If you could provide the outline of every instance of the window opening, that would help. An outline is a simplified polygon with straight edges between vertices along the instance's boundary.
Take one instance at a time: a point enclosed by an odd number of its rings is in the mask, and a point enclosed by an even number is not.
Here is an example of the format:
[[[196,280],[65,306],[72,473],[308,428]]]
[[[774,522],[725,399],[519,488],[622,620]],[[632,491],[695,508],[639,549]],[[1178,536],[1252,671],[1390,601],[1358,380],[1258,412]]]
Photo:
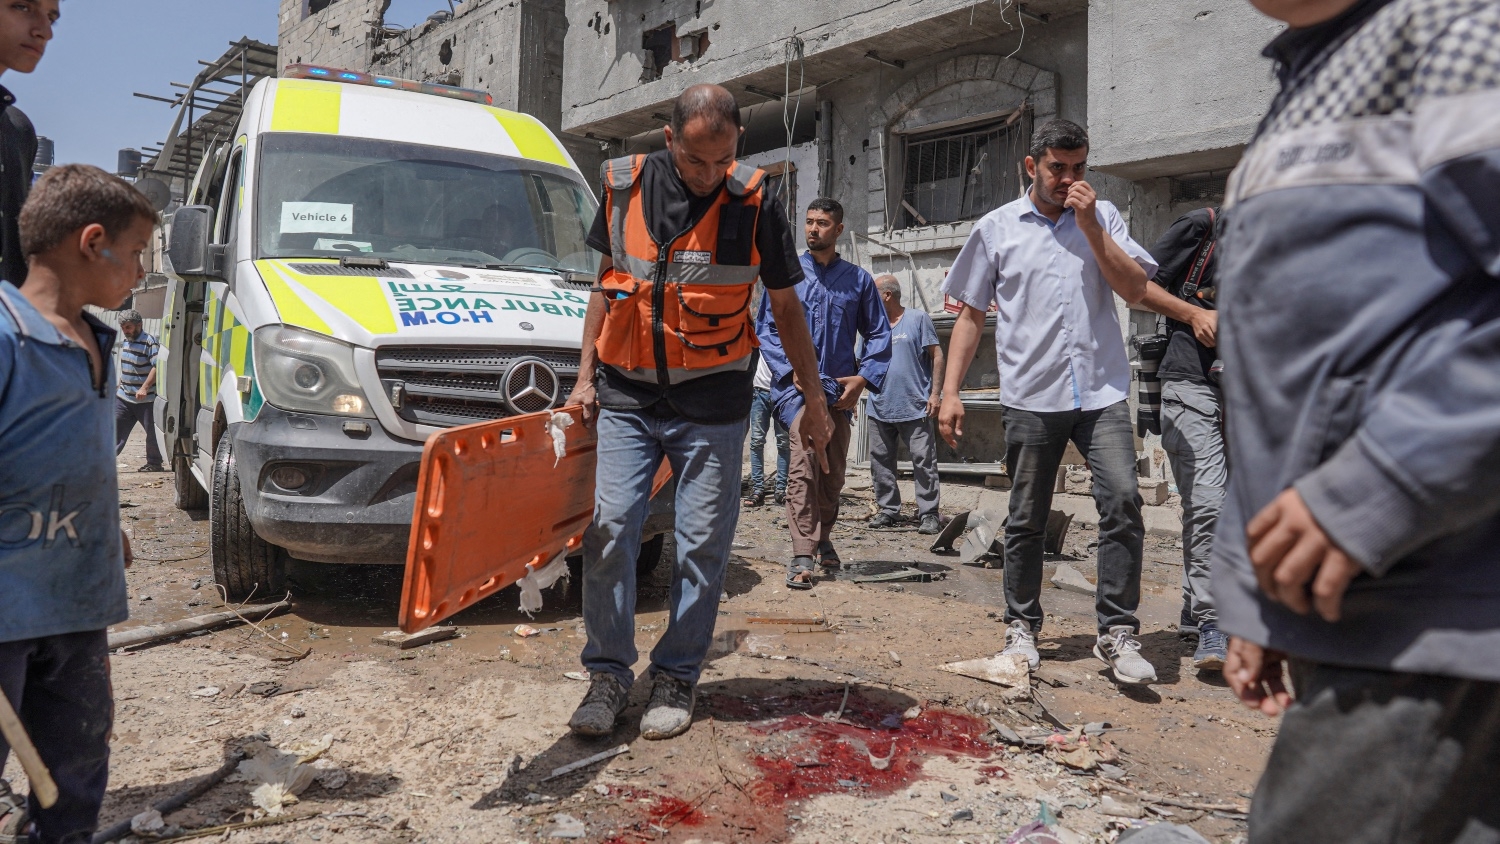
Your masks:
[[[1017,117],[912,136],[905,141],[904,175],[900,217],[905,228],[975,219],[1021,195],[1026,185],[1022,166],[1032,129],[1031,115],[1028,108]]]

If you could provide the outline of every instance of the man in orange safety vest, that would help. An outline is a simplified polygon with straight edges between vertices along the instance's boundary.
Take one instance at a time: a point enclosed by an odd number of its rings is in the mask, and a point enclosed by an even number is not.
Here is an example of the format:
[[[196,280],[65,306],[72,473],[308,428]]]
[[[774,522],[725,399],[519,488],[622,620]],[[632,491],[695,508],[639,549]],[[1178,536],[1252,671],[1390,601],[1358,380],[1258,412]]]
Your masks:
[[[601,170],[605,196],[587,243],[605,255],[587,313],[578,381],[567,404],[579,405],[598,434],[595,513],[584,538],[583,611],[587,637],[581,660],[590,673],[590,685],[569,726],[584,736],[609,736],[626,705],[636,662],[635,632],[636,560],[656,469],[665,457],[677,481],[675,517],[676,550],[668,628],[651,652],[652,693],[641,722],[641,737],[664,740],[690,728],[700,668],[710,645],[739,508],[742,456],[758,355],[751,303],[756,281],[761,281],[798,383],[819,385],[817,359],[795,285],[804,278],[785,214],[775,197],[764,192],[765,173],[734,160],[742,129],[738,108],[730,92],[716,85],[696,85],[684,92],[674,105],[664,151],[608,161]],[[824,463],[833,425],[824,403],[813,402],[794,435]]]

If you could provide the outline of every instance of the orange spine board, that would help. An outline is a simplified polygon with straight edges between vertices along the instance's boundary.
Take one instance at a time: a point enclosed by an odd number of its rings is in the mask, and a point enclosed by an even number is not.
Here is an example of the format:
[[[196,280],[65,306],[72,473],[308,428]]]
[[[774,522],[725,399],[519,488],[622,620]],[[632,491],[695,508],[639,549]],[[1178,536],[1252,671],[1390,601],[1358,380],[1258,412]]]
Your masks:
[[[582,535],[591,520],[594,505],[596,440],[594,428],[583,425],[579,407],[567,407],[557,411],[571,415],[575,423],[565,429],[565,452],[559,461],[548,426],[552,410],[448,429],[430,437],[423,450],[399,616],[400,630],[413,634],[441,621],[512,584],[551,561],[560,552],[581,553]],[[654,479],[653,496],[671,476],[665,461]]]

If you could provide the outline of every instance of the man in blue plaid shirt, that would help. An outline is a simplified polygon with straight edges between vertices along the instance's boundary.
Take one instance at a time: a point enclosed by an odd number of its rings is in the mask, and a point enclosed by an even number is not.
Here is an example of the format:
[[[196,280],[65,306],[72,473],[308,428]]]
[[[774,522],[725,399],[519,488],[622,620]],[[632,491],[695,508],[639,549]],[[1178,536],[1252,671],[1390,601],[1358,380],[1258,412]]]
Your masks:
[[[160,343],[156,337],[144,331],[141,313],[129,309],[121,314],[120,327],[123,337],[118,356],[119,383],[115,410],[117,455],[123,450],[130,435],[138,423],[143,427],[146,437],[147,463],[138,470],[142,472],[164,472],[162,456],[155,436],[153,415],[156,373],[155,365]]]

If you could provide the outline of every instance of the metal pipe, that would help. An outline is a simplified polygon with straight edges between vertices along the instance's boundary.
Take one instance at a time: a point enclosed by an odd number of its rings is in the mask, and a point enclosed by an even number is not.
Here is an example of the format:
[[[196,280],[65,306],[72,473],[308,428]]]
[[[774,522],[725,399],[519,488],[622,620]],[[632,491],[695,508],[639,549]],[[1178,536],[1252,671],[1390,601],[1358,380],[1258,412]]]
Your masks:
[[[820,187],[820,195],[833,196],[833,169],[834,165],[833,152],[833,102],[829,99],[822,99],[819,104],[818,138],[822,171],[819,175]]]

